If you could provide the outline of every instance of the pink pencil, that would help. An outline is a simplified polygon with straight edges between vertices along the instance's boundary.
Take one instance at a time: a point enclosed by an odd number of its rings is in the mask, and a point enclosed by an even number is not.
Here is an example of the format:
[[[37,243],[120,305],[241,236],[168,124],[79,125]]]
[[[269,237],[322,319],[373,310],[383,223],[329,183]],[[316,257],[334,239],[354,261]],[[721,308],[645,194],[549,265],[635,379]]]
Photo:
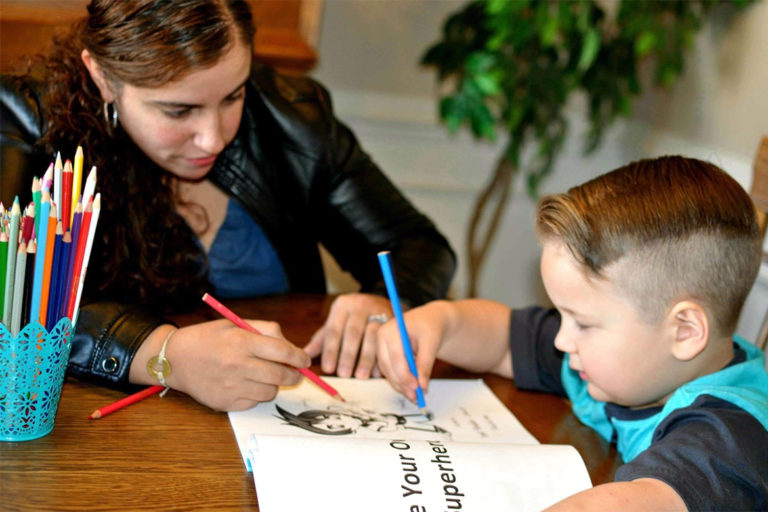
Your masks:
[[[202,300],[226,318],[233,322],[236,326],[257,334],[262,334],[257,330],[209,294],[204,293]],[[338,391],[325,382],[317,375],[308,369],[299,368],[297,370],[327,392],[331,396],[345,402],[345,400]]]

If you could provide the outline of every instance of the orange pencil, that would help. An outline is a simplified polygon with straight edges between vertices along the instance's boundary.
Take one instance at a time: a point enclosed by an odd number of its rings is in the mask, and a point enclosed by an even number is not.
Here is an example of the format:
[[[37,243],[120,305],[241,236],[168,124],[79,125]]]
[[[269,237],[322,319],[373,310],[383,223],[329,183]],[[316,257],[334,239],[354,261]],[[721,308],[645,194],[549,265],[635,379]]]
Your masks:
[[[56,231],[58,223],[57,220],[57,205],[51,201],[49,220],[47,226],[47,232],[45,235],[46,241],[44,254],[39,254],[38,257],[44,257],[42,280],[42,286],[40,292],[39,319],[40,324],[45,326],[47,318],[47,308],[50,295],[50,286]],[[35,322],[35,319],[30,320]]]
[[[239,327],[257,334],[262,334],[257,330],[209,294],[205,293],[202,299],[203,301]],[[334,398],[345,401],[338,391],[324,381],[317,375],[308,369],[300,368],[296,368],[300,373],[311,380],[330,395]]]
[[[162,391],[166,388],[159,385],[153,385],[106,406],[96,410],[87,419],[98,419],[137,402]]]

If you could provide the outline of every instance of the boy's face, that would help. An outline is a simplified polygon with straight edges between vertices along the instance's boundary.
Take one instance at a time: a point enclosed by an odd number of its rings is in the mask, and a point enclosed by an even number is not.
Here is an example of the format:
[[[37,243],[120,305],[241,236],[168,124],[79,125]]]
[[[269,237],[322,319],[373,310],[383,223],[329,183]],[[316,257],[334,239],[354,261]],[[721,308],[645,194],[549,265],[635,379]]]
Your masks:
[[[570,367],[579,372],[580,377],[587,382],[588,393],[596,400],[617,403],[624,406],[635,407],[663,402],[676,386],[674,368],[676,361],[670,350],[670,345],[674,340],[674,332],[662,325],[652,325],[643,321],[633,305],[616,292],[610,279],[588,279],[564,244],[557,241],[547,241],[543,246],[541,269],[544,285],[550,298],[562,315],[562,323],[555,340],[555,346],[570,355]]]

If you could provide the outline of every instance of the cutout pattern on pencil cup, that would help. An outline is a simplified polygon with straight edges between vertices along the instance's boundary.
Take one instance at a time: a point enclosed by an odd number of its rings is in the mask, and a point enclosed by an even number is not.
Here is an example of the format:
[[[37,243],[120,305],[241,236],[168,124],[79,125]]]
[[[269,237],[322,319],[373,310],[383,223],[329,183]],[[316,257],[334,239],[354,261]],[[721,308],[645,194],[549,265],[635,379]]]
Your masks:
[[[4,325],[0,323],[0,441],[22,441],[35,439],[46,435],[52,431],[70,353],[74,329],[69,319],[64,316],[49,333],[43,326],[36,322],[27,325],[14,338]]]

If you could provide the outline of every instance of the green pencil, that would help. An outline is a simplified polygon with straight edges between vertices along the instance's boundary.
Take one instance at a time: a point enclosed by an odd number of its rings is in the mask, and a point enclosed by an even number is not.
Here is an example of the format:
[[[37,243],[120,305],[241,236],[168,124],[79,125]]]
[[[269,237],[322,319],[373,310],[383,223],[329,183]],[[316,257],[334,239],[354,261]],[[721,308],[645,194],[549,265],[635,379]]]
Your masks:
[[[2,319],[5,299],[5,287],[7,263],[8,242],[8,238],[4,230],[0,226],[0,320]],[[2,222],[1,218],[0,222]]]
[[[12,305],[15,271],[15,267],[17,255],[19,228],[21,209],[20,209],[18,197],[15,197],[11,212],[10,221],[9,242],[7,254],[7,262],[6,277],[4,295],[4,307],[2,321],[9,328],[11,324]]]
[[[32,185],[32,194],[35,212],[35,238],[39,230],[39,225],[40,221],[39,217],[41,212],[41,208],[42,182],[40,178],[34,177]]]

